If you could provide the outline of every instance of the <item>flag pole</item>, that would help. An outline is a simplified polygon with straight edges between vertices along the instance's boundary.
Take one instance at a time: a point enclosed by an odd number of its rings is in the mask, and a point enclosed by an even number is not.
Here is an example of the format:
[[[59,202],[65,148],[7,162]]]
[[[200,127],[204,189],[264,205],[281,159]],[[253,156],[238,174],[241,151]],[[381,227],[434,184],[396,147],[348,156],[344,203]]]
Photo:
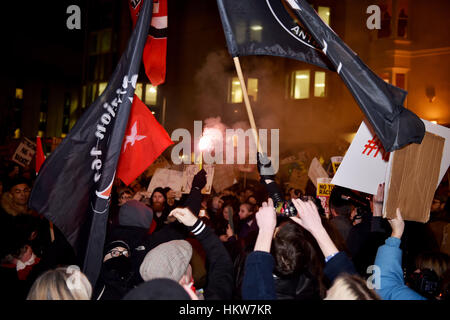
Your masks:
[[[262,153],[262,150],[258,136],[255,122],[247,91],[242,71],[238,57],[234,57],[233,59],[238,76],[240,82],[246,108],[249,120],[257,148],[258,152]]]

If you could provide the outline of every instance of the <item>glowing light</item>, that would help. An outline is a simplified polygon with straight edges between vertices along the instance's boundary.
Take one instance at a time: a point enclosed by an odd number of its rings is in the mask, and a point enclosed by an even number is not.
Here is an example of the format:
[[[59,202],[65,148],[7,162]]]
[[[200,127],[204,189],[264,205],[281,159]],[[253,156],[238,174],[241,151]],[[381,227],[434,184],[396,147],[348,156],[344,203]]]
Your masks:
[[[149,91],[152,93],[156,93],[156,91],[157,91],[155,87],[151,86],[153,87],[150,87]]]
[[[259,25],[253,25],[255,26],[251,26],[251,30],[255,31],[259,31],[263,29],[263,27]]]
[[[296,75],[296,79],[308,79],[308,76],[306,75]]]
[[[432,123],[437,124],[439,123],[435,120],[429,121]]]
[[[203,151],[208,150],[211,148],[212,144],[212,140],[210,136],[206,136],[204,135],[200,138],[199,145],[199,150],[203,152]]]
[[[315,87],[325,87],[325,84],[315,84]]]

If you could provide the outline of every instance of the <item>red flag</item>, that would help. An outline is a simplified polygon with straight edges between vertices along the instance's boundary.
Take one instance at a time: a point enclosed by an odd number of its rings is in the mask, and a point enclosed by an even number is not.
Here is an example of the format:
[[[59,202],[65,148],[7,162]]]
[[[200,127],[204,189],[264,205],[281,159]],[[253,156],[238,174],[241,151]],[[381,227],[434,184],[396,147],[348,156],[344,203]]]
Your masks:
[[[148,168],[165,149],[173,143],[165,129],[160,125],[146,105],[135,95],[134,96],[131,111],[125,135],[117,168],[117,176],[127,185],[137,178],[146,168]]]
[[[148,78],[154,87],[165,82],[166,70],[167,34],[167,0],[153,0],[153,13],[148,38],[143,53],[143,61],[146,73]],[[135,25],[138,17],[139,11],[143,1],[141,0],[130,0],[129,4],[131,16],[133,23],[133,28]]]
[[[41,139],[39,136],[37,136],[36,147],[35,169],[37,175],[39,172],[41,167],[45,160]]]

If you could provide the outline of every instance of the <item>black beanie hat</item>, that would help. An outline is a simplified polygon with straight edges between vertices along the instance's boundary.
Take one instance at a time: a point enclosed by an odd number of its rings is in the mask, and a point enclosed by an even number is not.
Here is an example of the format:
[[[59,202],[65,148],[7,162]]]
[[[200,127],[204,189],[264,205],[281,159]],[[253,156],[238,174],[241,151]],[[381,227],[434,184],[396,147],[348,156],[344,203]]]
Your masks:
[[[143,283],[138,286],[127,293],[123,299],[124,300],[191,300],[189,295],[181,285],[173,280],[164,278],[154,279]]]

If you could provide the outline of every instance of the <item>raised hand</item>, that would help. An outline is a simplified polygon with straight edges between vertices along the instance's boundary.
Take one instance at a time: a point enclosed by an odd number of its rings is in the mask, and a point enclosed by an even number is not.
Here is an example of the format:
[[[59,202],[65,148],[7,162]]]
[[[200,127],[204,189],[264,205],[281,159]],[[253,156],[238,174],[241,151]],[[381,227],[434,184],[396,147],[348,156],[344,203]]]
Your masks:
[[[268,201],[269,202],[264,202],[263,201],[262,206],[256,214],[256,219],[259,229],[265,231],[271,231],[273,232],[276,226],[276,214],[272,199],[270,197]]]
[[[321,231],[322,231],[323,227],[319,213],[315,204],[311,201],[305,202],[299,199],[293,199],[292,201],[294,205],[297,210],[298,214],[296,217],[291,217],[291,219],[307,230],[314,235]]]
[[[391,236],[396,238],[401,239],[404,229],[405,224],[403,219],[399,208],[397,208],[396,211],[396,218],[388,219],[390,226],[391,224],[392,232]]]
[[[190,227],[194,225],[197,222],[198,218],[187,208],[177,208],[173,210],[169,214],[168,218],[175,217],[178,221],[186,226]]]
[[[384,190],[385,184],[383,183],[381,184],[379,184],[378,187],[376,195],[374,195],[372,200],[373,210],[373,216],[382,216],[382,211],[384,199]]]

